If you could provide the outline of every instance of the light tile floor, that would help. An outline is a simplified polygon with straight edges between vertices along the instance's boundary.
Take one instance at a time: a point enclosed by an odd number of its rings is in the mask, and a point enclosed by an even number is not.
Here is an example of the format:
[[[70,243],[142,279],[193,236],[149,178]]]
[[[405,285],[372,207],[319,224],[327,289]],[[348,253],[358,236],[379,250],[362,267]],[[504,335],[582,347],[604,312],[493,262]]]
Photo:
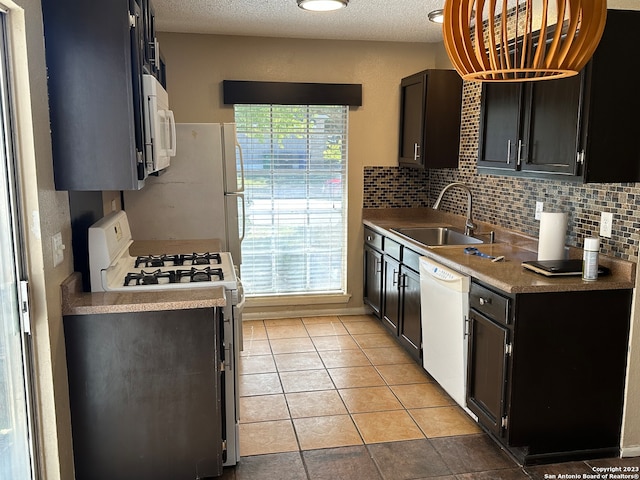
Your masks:
[[[330,316],[243,322],[244,346],[240,361],[240,456],[248,456],[435,438],[479,434],[481,430],[395,341],[375,317],[363,316]]]

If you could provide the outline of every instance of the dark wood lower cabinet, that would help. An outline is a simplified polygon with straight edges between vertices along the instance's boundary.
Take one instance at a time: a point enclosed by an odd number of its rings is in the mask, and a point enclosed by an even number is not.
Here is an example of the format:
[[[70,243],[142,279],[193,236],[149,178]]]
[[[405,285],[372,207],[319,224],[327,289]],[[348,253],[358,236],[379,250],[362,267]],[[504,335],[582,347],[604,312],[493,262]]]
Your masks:
[[[505,412],[507,361],[507,348],[509,336],[509,330],[481,314],[472,311],[469,316],[470,322],[471,340],[469,346],[469,353],[471,360],[468,369],[468,407],[478,415],[480,422],[489,430],[496,435],[502,435],[502,424]]]
[[[217,308],[185,310],[64,316],[64,326],[76,480],[133,480],[146,479],[167,480],[213,477],[222,474],[224,433],[222,352],[221,315]]]
[[[422,333],[421,325],[420,278],[420,274],[404,266],[401,271],[401,275],[400,279],[401,285],[401,319],[399,331],[399,338],[401,343],[405,348],[415,359],[419,360],[421,356],[421,347]]]
[[[508,295],[475,283],[471,287],[470,304],[471,335],[469,350],[468,391],[468,408],[478,416],[480,424],[522,464],[531,464],[615,456],[619,456],[632,290],[581,291]],[[503,301],[506,308],[496,310],[496,301]],[[504,311],[504,316],[496,315],[496,311]]]
[[[382,271],[383,267],[382,258],[382,254],[373,248],[365,244],[364,249],[364,302],[372,308],[375,315],[379,317],[381,313],[382,303]]]
[[[419,361],[421,357],[421,323],[420,300],[420,277],[418,273],[388,255],[384,255],[383,260],[383,293],[382,322],[398,339],[400,343],[412,357]],[[407,254],[410,250],[404,249],[403,255]]]
[[[415,360],[420,362],[422,351],[421,314],[419,260],[420,255],[397,242],[365,226],[364,263],[364,302],[372,308],[374,315],[380,318],[383,324]]]
[[[473,278],[469,298],[469,340],[467,382],[467,408],[478,417],[478,423],[520,463],[524,465],[619,456],[632,296],[632,290],[600,290],[509,294]],[[381,304],[379,315],[383,324],[419,363],[422,355],[419,254],[379,232],[370,231],[365,252],[365,283],[370,305],[375,306],[375,285],[381,284]],[[381,261],[381,280],[374,272]]]
[[[384,325],[396,336],[399,334],[400,314],[400,263],[386,254],[383,259],[383,296],[382,319]]]

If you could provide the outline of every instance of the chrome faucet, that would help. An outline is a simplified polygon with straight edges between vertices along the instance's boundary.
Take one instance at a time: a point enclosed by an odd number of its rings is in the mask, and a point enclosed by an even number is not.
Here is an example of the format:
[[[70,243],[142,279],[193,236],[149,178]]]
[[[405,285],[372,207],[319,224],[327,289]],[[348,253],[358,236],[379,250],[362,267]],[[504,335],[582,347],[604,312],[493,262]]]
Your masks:
[[[453,187],[459,187],[466,191],[468,200],[467,207],[467,218],[465,224],[465,235],[473,235],[474,231],[477,227],[477,225],[473,223],[472,214],[472,194],[468,186],[463,183],[458,182],[454,182],[447,185],[443,188],[438,197],[432,208],[435,210],[438,210],[442,199],[446,191]]]

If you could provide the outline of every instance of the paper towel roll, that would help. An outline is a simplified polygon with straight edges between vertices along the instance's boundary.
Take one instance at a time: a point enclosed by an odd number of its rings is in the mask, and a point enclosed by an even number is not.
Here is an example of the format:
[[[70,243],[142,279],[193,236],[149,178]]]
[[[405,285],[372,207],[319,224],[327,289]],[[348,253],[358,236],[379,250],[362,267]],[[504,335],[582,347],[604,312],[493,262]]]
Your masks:
[[[538,260],[557,260],[564,259],[565,255],[564,251],[567,225],[567,214],[559,212],[541,212],[538,249]]]

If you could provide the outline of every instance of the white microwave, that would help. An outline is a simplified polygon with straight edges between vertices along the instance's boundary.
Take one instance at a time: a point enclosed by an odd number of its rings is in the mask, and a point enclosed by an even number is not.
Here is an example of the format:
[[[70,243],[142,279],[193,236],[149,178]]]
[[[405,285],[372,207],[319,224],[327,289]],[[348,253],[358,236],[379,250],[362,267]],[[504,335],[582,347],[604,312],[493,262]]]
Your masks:
[[[175,122],[173,113],[169,108],[168,94],[158,80],[153,75],[143,74],[143,80],[145,140],[146,173],[151,174],[159,172],[169,166],[171,157],[176,155],[176,135]]]

